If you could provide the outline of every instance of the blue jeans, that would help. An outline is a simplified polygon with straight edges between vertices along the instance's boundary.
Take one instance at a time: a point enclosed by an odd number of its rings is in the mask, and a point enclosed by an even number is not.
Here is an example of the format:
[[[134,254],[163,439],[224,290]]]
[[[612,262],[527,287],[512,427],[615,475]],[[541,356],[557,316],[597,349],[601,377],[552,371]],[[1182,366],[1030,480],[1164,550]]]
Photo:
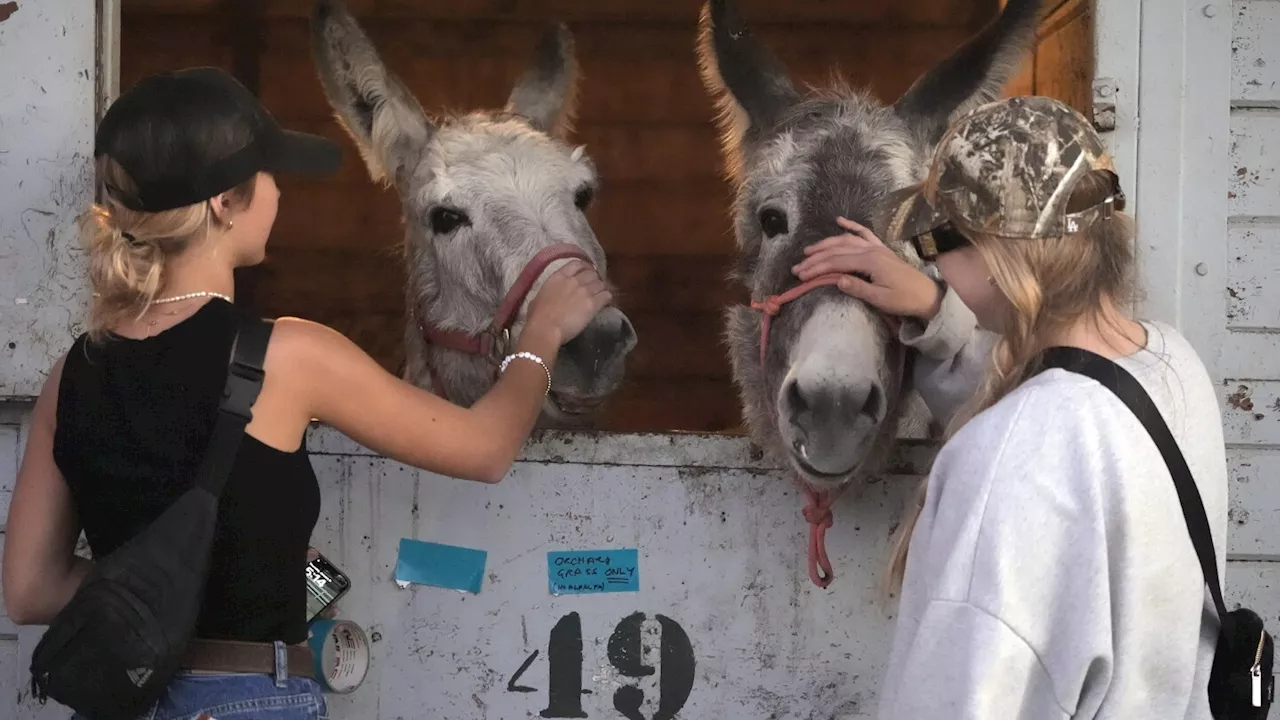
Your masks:
[[[328,720],[327,709],[319,682],[302,677],[287,677],[283,687],[277,687],[274,677],[264,674],[179,674],[174,678],[165,695],[153,709],[138,720],[196,720],[203,712],[216,720]],[[78,714],[71,720],[87,720]]]

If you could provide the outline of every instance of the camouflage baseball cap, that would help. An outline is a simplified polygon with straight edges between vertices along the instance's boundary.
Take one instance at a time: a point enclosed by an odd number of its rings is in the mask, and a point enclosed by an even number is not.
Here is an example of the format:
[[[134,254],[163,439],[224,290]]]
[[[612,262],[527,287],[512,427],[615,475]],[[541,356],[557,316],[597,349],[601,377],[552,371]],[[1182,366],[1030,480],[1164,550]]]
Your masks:
[[[1028,239],[1059,237],[1076,232],[1098,214],[1122,208],[1124,200],[1110,155],[1087,119],[1064,103],[1048,97],[1018,96],[985,104],[955,121],[938,143],[928,175],[922,183],[899,190],[891,196],[887,216],[881,225],[887,236],[906,241],[946,225],[968,237],[975,234]],[[1068,214],[1067,208],[1077,181],[1094,170],[1110,173],[1113,192],[1086,209]]]

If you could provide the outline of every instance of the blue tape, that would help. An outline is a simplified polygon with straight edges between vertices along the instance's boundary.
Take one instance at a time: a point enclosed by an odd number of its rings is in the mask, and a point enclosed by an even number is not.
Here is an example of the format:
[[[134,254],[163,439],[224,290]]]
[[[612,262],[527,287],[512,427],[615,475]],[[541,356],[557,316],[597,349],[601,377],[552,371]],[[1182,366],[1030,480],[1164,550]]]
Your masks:
[[[466,591],[476,594],[480,593],[487,557],[487,551],[404,538],[400,542],[394,579],[398,581]]]
[[[547,553],[549,591],[553,594],[589,594],[639,591],[638,551],[634,549],[570,551],[555,551]]]

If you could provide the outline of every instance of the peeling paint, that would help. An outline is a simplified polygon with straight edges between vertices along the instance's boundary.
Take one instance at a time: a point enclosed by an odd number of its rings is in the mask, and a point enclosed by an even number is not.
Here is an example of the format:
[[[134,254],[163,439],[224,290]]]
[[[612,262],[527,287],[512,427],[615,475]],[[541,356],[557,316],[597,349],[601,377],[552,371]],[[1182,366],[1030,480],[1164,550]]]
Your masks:
[[[1244,385],[1239,385],[1236,392],[1227,397],[1227,401],[1231,406],[1239,410],[1250,411],[1253,409],[1253,403],[1250,394],[1250,389]]]
[[[0,4],[0,22],[3,22],[7,20],[15,13],[18,8],[18,4],[15,2],[9,2],[7,3]]]

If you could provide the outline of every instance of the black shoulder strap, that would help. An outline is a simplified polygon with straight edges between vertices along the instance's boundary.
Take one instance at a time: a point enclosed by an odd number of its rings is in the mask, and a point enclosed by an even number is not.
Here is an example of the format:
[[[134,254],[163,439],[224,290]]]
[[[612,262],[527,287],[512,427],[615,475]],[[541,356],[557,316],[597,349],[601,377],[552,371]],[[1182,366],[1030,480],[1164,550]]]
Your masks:
[[[1156,406],[1139,382],[1121,366],[1101,356],[1081,348],[1055,347],[1046,350],[1043,356],[1043,368],[1056,367],[1090,377],[1109,389],[1126,404],[1142,423],[1160,451],[1169,469],[1181,504],[1192,542],[1221,621],[1225,626],[1229,619],[1221,593],[1216,556],[1206,512],[1189,468],[1175,440]]]
[[[273,326],[272,322],[245,315],[239,322],[230,357],[226,381],[217,419],[203,459],[194,482],[217,497],[222,491],[241,443],[244,429],[252,418],[251,410],[260,392],[265,374],[263,367],[266,352]]]

